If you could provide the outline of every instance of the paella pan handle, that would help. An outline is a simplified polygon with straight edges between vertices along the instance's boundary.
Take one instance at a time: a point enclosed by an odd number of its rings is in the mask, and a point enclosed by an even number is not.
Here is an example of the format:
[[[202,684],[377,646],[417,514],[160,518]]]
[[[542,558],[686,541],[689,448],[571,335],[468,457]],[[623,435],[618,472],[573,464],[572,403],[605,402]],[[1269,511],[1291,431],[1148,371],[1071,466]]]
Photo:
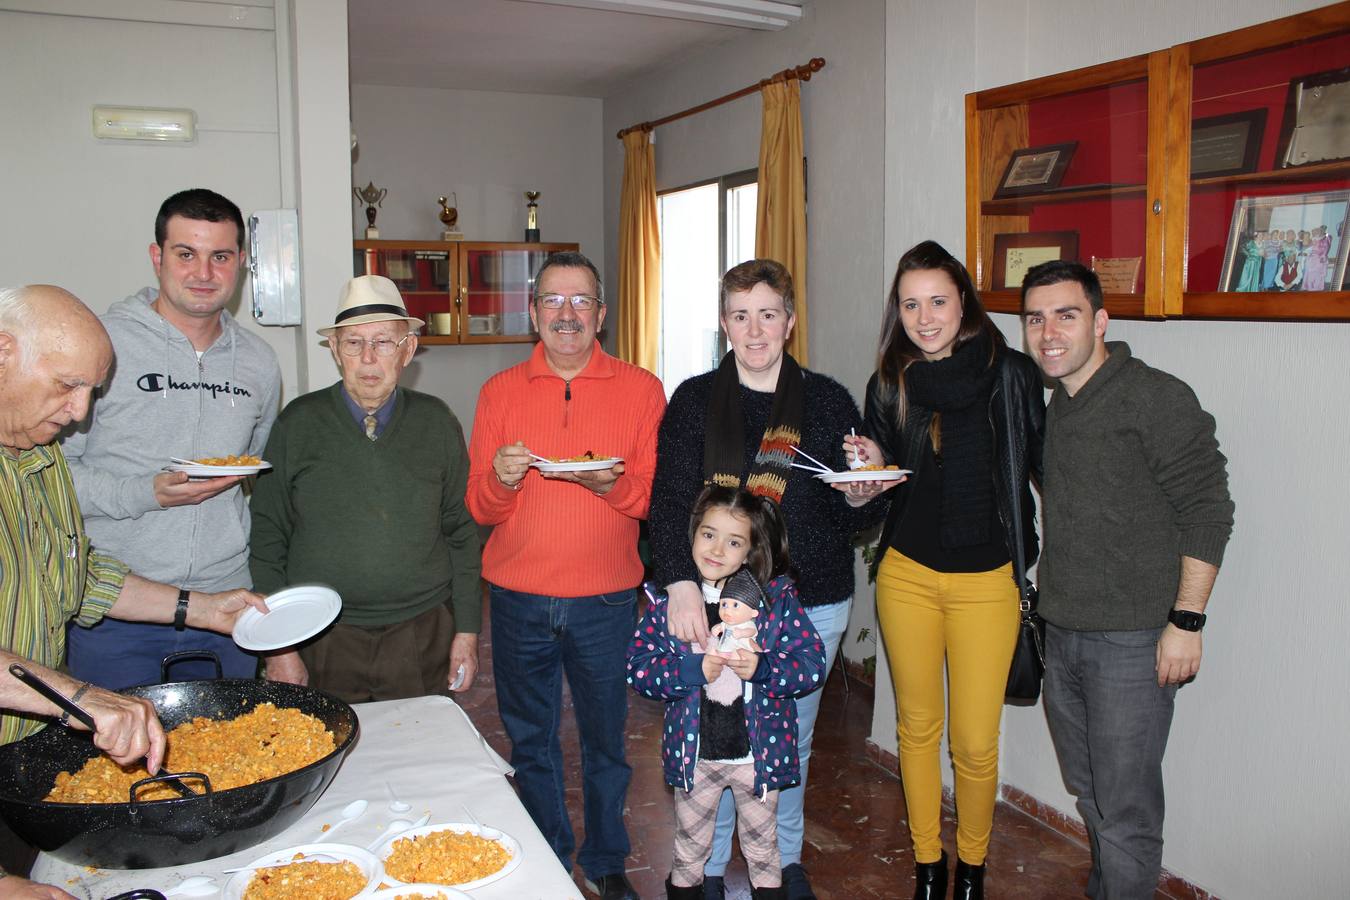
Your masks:
[[[166,895],[158,890],[143,888],[115,895],[106,900],[167,900]]]
[[[9,666],[10,674],[55,704],[84,725],[92,732],[97,731],[97,725],[92,715],[21,665],[16,663]],[[184,797],[196,797],[196,793],[175,778],[167,776],[157,776],[162,781]]]
[[[95,720],[88,712],[20,664],[15,663],[8,666],[10,674],[55,704],[84,725],[92,732],[96,730]]]
[[[209,649],[179,651],[166,655],[161,662],[161,684],[169,682],[169,669],[178,662],[187,659],[206,659],[214,664],[215,674],[215,680],[223,679],[223,668],[219,656]]]
[[[137,796],[139,789],[144,786],[158,783],[165,784],[186,797],[194,797],[212,794],[213,790],[208,774],[196,772],[164,773],[161,769],[161,773],[134,782],[129,789],[129,803],[134,806],[138,803],[148,801],[140,801]],[[200,781],[204,789],[200,795],[186,787],[184,780]]]

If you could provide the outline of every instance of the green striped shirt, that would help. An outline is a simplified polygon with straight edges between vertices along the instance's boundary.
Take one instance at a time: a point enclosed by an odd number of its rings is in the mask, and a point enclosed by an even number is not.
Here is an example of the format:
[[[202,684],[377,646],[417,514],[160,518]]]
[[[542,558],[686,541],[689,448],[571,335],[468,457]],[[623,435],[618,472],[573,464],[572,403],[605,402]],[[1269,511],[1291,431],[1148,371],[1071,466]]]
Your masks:
[[[17,458],[0,449],[0,646],[17,655],[54,669],[65,661],[66,624],[72,617],[85,626],[98,622],[116,601],[128,571],[126,566],[110,557],[91,551],[67,465],[58,445],[51,444],[21,452]],[[10,743],[39,731],[48,720],[40,717],[8,713],[0,716],[0,743]]]

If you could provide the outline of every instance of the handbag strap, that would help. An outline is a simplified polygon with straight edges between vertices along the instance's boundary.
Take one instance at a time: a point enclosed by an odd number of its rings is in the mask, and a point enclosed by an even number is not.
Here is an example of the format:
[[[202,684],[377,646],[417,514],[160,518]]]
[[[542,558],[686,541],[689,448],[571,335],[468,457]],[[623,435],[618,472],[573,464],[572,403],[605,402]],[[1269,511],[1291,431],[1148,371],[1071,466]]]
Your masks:
[[[1019,593],[1019,605],[1023,616],[1032,611],[1027,589],[1026,567],[1020,492],[1016,471],[1013,426],[1014,419],[1011,398],[1010,367],[1007,356],[1003,354],[1000,358],[1000,384],[1005,414],[1005,440],[1007,445],[1009,488],[1014,543],[1011,554]]]

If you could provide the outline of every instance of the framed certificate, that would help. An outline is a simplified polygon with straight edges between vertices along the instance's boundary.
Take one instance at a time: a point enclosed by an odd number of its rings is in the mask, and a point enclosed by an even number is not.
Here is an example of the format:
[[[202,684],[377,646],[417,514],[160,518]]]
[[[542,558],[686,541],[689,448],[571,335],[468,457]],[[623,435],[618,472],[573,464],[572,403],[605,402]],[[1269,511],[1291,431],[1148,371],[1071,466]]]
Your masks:
[[[993,196],[994,200],[1050,191],[1058,188],[1077,145],[1077,141],[1068,143],[1016,150],[1012,154]]]
[[[1350,158],[1350,67],[1295,78],[1290,81],[1276,159],[1277,166],[1285,168]]]
[[[1041,263],[1053,260],[1077,260],[1079,236],[1077,231],[1056,231],[1052,232],[1007,233],[994,235],[994,254],[992,287],[996,290],[1019,290],[1028,269]]]
[[[1268,111],[1263,107],[1193,121],[1191,129],[1191,174],[1193,178],[1225,176],[1256,171]]]

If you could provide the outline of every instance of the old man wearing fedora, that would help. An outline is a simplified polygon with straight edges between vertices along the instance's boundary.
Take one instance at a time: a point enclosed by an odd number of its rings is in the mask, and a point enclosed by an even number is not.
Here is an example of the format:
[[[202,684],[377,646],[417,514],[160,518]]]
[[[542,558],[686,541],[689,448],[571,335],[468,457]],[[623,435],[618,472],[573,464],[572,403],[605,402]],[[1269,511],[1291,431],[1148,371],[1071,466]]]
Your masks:
[[[477,527],[464,505],[469,460],[460,423],[442,400],[399,386],[399,377],[417,350],[420,319],[409,316],[396,286],[384,276],[355,277],[343,288],[334,325],[318,330],[326,338],[342,378],[338,383],[295,399],[278,416],[264,453],[274,470],[259,478],[252,501],[251,571],[256,590],[267,594],[285,585],[319,582],[335,587],[344,602],[338,622],[317,637],[268,660],[268,676],[303,681],[350,702],[395,699],[465,689],[475,680],[481,614],[480,547]]]

